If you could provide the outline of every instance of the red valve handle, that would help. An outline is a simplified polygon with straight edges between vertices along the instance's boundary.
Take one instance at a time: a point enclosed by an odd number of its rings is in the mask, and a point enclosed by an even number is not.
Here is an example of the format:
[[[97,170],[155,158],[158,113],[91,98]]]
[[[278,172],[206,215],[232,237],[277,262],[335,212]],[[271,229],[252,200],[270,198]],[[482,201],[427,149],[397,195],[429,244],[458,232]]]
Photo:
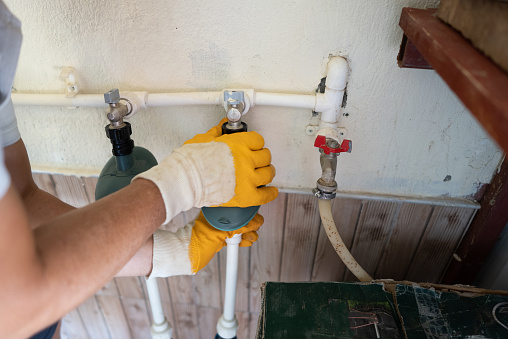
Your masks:
[[[351,153],[352,146],[352,142],[350,140],[344,139],[340,147],[336,148],[332,148],[327,146],[326,143],[326,137],[322,135],[318,135],[313,146],[323,149],[326,154],[346,152]]]

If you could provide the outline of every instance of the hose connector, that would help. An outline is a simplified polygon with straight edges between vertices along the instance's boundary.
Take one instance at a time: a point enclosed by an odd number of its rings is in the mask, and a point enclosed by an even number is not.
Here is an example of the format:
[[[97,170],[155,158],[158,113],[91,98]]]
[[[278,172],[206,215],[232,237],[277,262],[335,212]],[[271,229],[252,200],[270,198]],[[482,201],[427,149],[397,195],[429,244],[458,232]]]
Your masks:
[[[341,145],[335,140],[331,138],[327,138],[320,134],[316,139],[314,146],[319,148],[320,154],[320,161],[322,172],[321,177],[317,180],[316,187],[313,192],[316,197],[320,199],[334,199],[336,195],[337,183],[335,179],[336,175],[337,157],[341,152],[351,152],[352,144],[351,140],[344,139]]]

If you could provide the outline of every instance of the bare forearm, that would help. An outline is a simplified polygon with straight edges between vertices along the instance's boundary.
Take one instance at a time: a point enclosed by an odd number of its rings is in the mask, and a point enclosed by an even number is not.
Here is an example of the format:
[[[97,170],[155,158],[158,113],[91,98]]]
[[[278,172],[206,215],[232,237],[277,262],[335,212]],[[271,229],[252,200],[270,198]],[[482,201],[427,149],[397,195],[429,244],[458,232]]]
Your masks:
[[[150,236],[136,253],[122,268],[115,276],[119,277],[134,276],[149,276],[152,270],[153,246],[153,236]]]
[[[21,272],[12,272],[13,279],[23,286],[19,292],[17,300],[9,307],[12,314],[24,313],[26,317],[31,317],[33,329],[25,328],[28,334],[37,329],[36,324],[44,325],[56,320],[81,303],[108,281],[122,268],[165,219],[165,212],[159,191],[150,181],[138,180],[126,188],[93,204],[66,213],[49,222],[42,225],[33,231],[36,251],[26,258]],[[30,244],[12,255],[27,255],[25,248],[30,248]],[[46,305],[43,312],[41,306]],[[16,317],[11,322],[17,322]]]
[[[47,223],[59,216],[76,209],[72,206],[65,203],[54,196],[40,189],[36,188],[29,194],[24,197],[23,202],[26,209],[29,222],[31,229],[35,229],[43,224]],[[150,275],[152,264],[152,257],[153,243],[151,235],[138,251],[115,276],[135,276]]]
[[[26,210],[31,229],[35,229],[43,224],[47,223],[59,216],[75,209],[74,207],[65,203],[54,196],[38,188],[36,188],[22,200]]]
[[[152,182],[144,180],[137,180],[126,188],[85,207],[68,212],[40,226],[33,231],[33,236],[29,236],[28,220],[21,211],[21,202],[12,188],[2,200],[0,212],[7,217],[0,221],[2,225],[17,225],[17,227],[0,227],[0,236],[4,239],[11,239],[11,245],[0,249],[0,256],[17,259],[0,263],[3,275],[10,277],[9,282],[0,279],[3,300],[0,309],[0,328],[5,329],[11,327],[20,330],[19,335],[26,336],[64,315],[91,295],[110,279],[121,269],[159,226],[165,218],[165,209],[158,189]],[[20,314],[32,321],[26,324]]]
[[[24,204],[26,209],[31,229],[35,229],[43,224],[47,223],[61,215],[76,209],[72,206],[65,203],[54,196],[39,189],[37,189],[24,200]],[[151,235],[146,242],[115,276],[137,276],[150,275],[152,264],[153,241]]]
[[[138,180],[126,188],[110,196],[104,198],[92,204],[65,214],[35,230],[36,243],[47,269],[52,273],[48,275],[56,279],[60,276],[71,277],[72,285],[79,288],[95,290],[111,279],[148,240],[164,219],[165,213],[162,199],[158,190],[151,182],[144,180]],[[62,269],[72,270],[75,274],[64,273]]]
[[[5,164],[10,174],[13,186],[16,190],[21,198],[27,214],[28,219],[31,229],[34,229],[58,216],[74,209],[75,208],[61,201],[52,195],[39,189],[32,179],[31,168],[25,146],[21,139],[4,149]]]

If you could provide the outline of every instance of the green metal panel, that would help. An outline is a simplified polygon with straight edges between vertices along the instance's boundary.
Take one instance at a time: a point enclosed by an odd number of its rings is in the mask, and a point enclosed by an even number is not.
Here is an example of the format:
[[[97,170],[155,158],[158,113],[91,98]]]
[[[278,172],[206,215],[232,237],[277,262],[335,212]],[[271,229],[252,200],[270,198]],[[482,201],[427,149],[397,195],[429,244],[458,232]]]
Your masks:
[[[387,289],[383,283],[276,283],[268,282],[262,287],[263,299],[257,336],[258,339],[306,338],[319,339],[346,338],[508,338],[508,297],[496,294],[460,293],[424,288],[417,285],[391,284]]]
[[[432,289],[427,289],[417,286],[397,285],[395,292],[399,310],[408,338],[497,338],[508,338],[508,329],[503,328],[498,321],[508,325],[508,297],[497,295],[461,294],[436,291]],[[497,322],[493,315],[494,306],[504,302],[504,307],[496,309]]]
[[[269,282],[265,284],[261,317],[261,326],[258,330],[258,338],[268,339],[297,338],[327,339],[336,338],[376,338],[376,330],[373,322],[377,322],[378,330],[383,338],[403,338],[392,297],[389,292],[384,291],[383,284],[328,283],[273,283]]]

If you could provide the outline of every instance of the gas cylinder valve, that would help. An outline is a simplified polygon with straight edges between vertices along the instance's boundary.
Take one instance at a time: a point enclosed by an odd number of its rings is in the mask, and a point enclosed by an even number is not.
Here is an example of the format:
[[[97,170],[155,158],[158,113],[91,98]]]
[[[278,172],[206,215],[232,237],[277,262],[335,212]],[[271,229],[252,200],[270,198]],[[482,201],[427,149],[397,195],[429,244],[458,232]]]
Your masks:
[[[245,103],[244,92],[240,91],[226,90],[224,93],[224,107],[227,113],[228,122],[223,124],[222,129],[222,134],[229,134],[239,132],[243,132],[247,131],[247,127],[245,123],[241,121],[242,115],[245,109]]]
[[[112,129],[121,128],[125,126],[123,118],[132,112],[132,107],[127,99],[121,98],[120,94],[118,89],[112,89],[104,94],[105,103],[109,105],[109,108],[107,112],[107,117],[110,122],[110,128]],[[126,100],[128,105],[121,104],[120,101],[121,99]]]
[[[316,187],[313,192],[316,197],[320,199],[332,199],[336,197],[337,182],[335,181],[337,162],[337,157],[340,153],[345,152],[350,153],[352,148],[352,143],[350,140],[344,139],[340,145],[337,141],[331,138],[327,138],[322,135],[320,135],[316,138],[314,146],[319,148],[320,154],[320,161],[322,172],[321,177],[317,180]]]

